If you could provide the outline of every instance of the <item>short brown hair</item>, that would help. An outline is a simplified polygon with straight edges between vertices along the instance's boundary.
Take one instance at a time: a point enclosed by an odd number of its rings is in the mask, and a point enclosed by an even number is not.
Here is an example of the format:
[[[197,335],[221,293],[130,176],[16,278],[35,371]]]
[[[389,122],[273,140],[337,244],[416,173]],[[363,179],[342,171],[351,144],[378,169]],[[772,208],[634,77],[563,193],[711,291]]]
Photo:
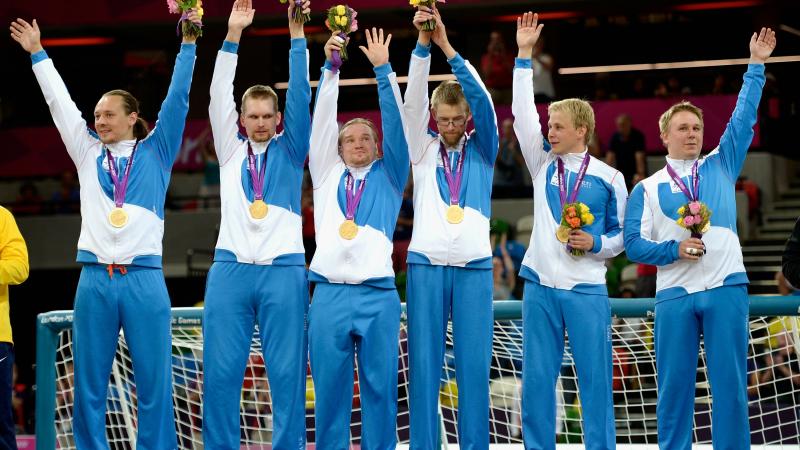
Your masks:
[[[133,134],[136,140],[143,140],[149,134],[149,128],[147,123],[143,118],[139,117],[139,102],[130,92],[120,89],[115,89],[105,93],[102,97],[117,96],[121,98],[122,104],[125,114],[129,115],[132,113],[137,113],[137,120],[133,127]]]
[[[371,120],[363,118],[354,118],[345,123],[341,128],[339,132],[338,139],[338,144],[340,145],[343,138],[345,130],[351,125],[360,124],[366,125],[370,129],[377,146],[378,142],[378,131],[376,126]]]
[[[272,99],[275,112],[279,112],[279,100],[276,92],[271,87],[263,85],[253,85],[245,91],[242,97],[241,106],[242,115],[244,114],[246,109],[246,100],[251,98],[254,99]]]
[[[555,112],[563,112],[569,115],[575,128],[586,127],[585,143],[588,145],[594,134],[595,126],[595,115],[592,107],[587,101],[575,98],[570,98],[551,103],[548,107],[548,113],[549,115]]]
[[[434,90],[431,97],[431,108],[435,109],[441,103],[453,106],[461,106],[468,115],[470,113],[470,109],[462,88],[458,82],[451,80],[447,80],[439,84]]]
[[[701,109],[687,101],[682,101],[672,106],[660,116],[659,123],[659,129],[662,135],[668,131],[671,120],[676,113],[684,111],[693,113],[699,118],[701,126],[703,126],[703,114]]]

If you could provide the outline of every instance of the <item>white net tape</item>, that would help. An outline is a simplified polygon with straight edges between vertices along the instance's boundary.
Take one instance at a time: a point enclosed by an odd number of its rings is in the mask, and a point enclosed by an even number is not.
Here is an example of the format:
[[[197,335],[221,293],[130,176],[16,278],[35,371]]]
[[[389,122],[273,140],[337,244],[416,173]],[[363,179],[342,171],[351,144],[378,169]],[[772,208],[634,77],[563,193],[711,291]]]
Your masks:
[[[761,317],[750,320],[750,353],[748,361],[751,437],[753,445],[766,444],[796,449],[800,441],[800,370],[798,362],[800,351],[800,320],[796,317],[769,318]],[[653,349],[653,322],[645,319],[616,319],[613,326],[614,390],[617,442],[621,444],[652,444],[657,441],[655,412],[656,400],[655,357]],[[490,430],[492,444],[521,443],[520,407],[522,356],[522,323],[518,321],[495,321],[490,393],[491,397]],[[182,449],[202,449],[202,338],[200,327],[175,326],[173,330],[173,386],[179,444]],[[251,354],[241,395],[240,416],[242,448],[254,450],[271,441],[272,423],[269,389],[256,331],[252,339]],[[107,422],[107,437],[112,449],[135,449],[136,401],[130,357],[122,334],[109,386]],[[75,449],[71,431],[73,384],[70,330],[60,333],[56,365],[56,430],[59,449]],[[578,444],[582,442],[581,411],[573,362],[567,343],[561,379],[558,385],[557,427],[559,444]],[[448,332],[448,346],[442,374],[440,396],[442,428],[448,444],[457,445],[455,411],[458,403],[452,352],[452,334]],[[707,377],[704,351],[701,347],[697,376],[693,440],[698,443],[711,443],[711,399]],[[408,359],[404,323],[401,329],[397,433],[399,442],[408,443]],[[358,447],[361,424],[357,380],[350,428],[353,446]],[[313,385],[309,375],[307,391],[307,419],[309,443],[314,441],[313,413],[314,403]]]

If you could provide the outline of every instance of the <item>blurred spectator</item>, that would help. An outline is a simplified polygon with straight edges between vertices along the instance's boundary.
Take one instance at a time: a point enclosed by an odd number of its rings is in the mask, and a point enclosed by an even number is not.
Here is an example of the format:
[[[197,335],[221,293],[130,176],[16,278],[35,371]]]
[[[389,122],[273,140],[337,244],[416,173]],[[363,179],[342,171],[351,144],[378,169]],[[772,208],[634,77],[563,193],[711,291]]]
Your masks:
[[[617,130],[611,137],[605,159],[606,163],[616,168],[623,174],[627,188],[630,191],[636,183],[646,177],[646,167],[645,138],[642,132],[632,126],[632,119],[630,115],[626,114],[622,114],[616,118],[616,126]]]
[[[534,46],[532,63],[535,98],[536,102],[549,102],[556,99],[556,95],[552,73],[553,73],[554,63],[553,57],[543,51],[544,45],[544,40],[541,36]]]
[[[516,240],[516,230],[507,221],[500,219],[492,219],[490,222],[490,232],[493,251],[493,256],[502,257],[502,251],[500,247],[500,242],[505,242],[504,248],[511,258],[514,265],[514,272],[518,273],[521,268],[522,261],[525,254],[525,246]],[[505,235],[505,240],[501,239]]]
[[[748,217],[751,222],[760,223],[761,219],[761,191],[758,185],[754,181],[750,180],[745,176],[741,175],[737,180],[735,186],[735,191],[742,191],[748,196]]]
[[[618,290],[618,298],[636,298],[636,287],[638,276],[637,269],[638,271],[638,264],[629,264],[622,269],[620,273],[620,282]]]
[[[519,143],[513,129],[513,119],[507,118],[502,123],[502,133],[495,168],[493,182],[494,186],[513,187],[518,187],[524,184],[525,161],[520,150]]]
[[[490,93],[495,104],[511,104],[511,90],[513,82],[513,77],[514,55],[507,49],[501,33],[497,31],[492,31],[490,35],[486,53],[483,54],[481,60],[481,69],[485,86]]]
[[[596,129],[592,135],[587,144],[589,154],[594,157],[600,159],[604,159],[602,147],[600,138]]]
[[[796,405],[800,398],[800,365],[798,361],[798,357],[793,345],[787,341],[787,333],[785,330],[777,336],[777,347],[768,346],[762,354],[756,356],[754,370],[750,373],[748,387],[748,394],[751,398],[755,397],[762,402],[775,405]]]
[[[499,239],[499,246],[501,257],[493,256],[493,280],[494,284],[493,291],[493,300],[509,300],[514,298],[512,293],[516,285],[516,274],[513,262],[506,248],[507,238],[507,234],[503,233]]]
[[[13,391],[12,400],[12,408],[16,434],[28,434],[34,430],[30,430],[31,420],[31,409],[29,404],[31,400],[30,391],[27,385],[18,382],[18,367],[14,362],[12,376],[12,387]]]
[[[657,266],[645,264],[638,264],[637,269],[637,276],[635,288],[635,293],[637,298],[655,298],[656,289]]]
[[[781,271],[777,271],[775,275],[775,279],[779,294],[786,296],[790,295],[795,296],[800,296],[800,289],[796,288],[789,283]]]
[[[52,196],[51,201],[54,213],[59,214],[67,214],[78,213],[80,209],[80,194],[76,174],[72,171],[68,170],[63,172],[60,178],[60,187]]]
[[[413,229],[413,220],[414,216],[413,203],[413,181],[410,177],[404,191],[401,205],[393,238],[393,243],[394,249],[392,256],[394,270],[396,274],[406,270],[406,261]]]
[[[632,84],[630,96],[632,98],[643,98],[650,97],[649,93],[646,90],[645,79],[638,77],[634,79]]]
[[[203,162],[203,180],[198,193],[201,201],[204,208],[208,208],[211,206],[218,206],[220,203],[220,166],[212,139],[207,139],[203,145],[201,150],[201,154]]]
[[[35,184],[30,181],[25,181],[21,186],[13,209],[13,213],[18,216],[25,215],[33,215],[43,213],[43,201]]]
[[[800,219],[798,219],[784,249],[782,260],[782,272],[788,282],[795,287],[800,287]]]

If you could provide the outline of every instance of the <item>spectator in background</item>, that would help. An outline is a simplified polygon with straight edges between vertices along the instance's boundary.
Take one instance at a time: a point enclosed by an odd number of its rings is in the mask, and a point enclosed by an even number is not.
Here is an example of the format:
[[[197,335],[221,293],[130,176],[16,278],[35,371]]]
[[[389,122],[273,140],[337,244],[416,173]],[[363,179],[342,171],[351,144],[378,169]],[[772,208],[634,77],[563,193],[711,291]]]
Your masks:
[[[775,279],[779,295],[788,296],[790,295],[795,296],[800,296],[800,290],[791,285],[781,271],[777,271],[775,275]]]
[[[749,398],[756,398],[765,403],[773,405],[796,405],[800,398],[800,365],[793,345],[787,341],[787,332],[785,331],[776,336],[777,340],[777,347],[768,346],[760,358],[756,357],[754,370],[749,374],[748,393]]]
[[[748,218],[751,223],[760,223],[761,219],[761,191],[757,183],[748,179],[745,175],[740,175],[737,180],[735,187],[735,190],[744,192],[747,196],[748,200]]]
[[[534,93],[536,101],[546,103],[556,99],[556,95],[552,73],[553,73],[554,63],[552,56],[544,52],[544,39],[540,37],[533,49],[532,64],[533,75]]]
[[[507,118],[502,123],[502,134],[495,166],[493,184],[497,187],[518,187],[524,184],[523,170],[525,166],[524,159],[520,151],[519,144],[516,135],[513,130],[513,118]]]
[[[8,286],[22,284],[28,277],[29,273],[28,254],[25,242],[12,215],[7,209],[0,207],[0,312],[0,368],[0,448],[16,450],[15,424],[12,406],[13,384],[14,348],[9,314],[10,306],[9,301]]]
[[[80,196],[79,187],[77,182],[76,175],[73,171],[67,170],[62,173],[60,179],[60,187],[53,195],[51,200],[53,212],[57,214],[77,214],[80,210]]]
[[[207,208],[213,205],[217,207],[220,205],[220,166],[212,139],[208,139],[202,144],[201,155],[203,162],[203,180],[198,193],[203,207]]]
[[[611,137],[605,159],[606,163],[616,168],[622,173],[625,178],[625,182],[629,189],[632,189],[635,184],[646,177],[646,169],[645,138],[642,132],[632,126],[632,117],[628,114],[622,114],[616,118],[616,124],[617,130]]]
[[[43,209],[43,201],[35,184],[30,181],[25,181],[21,186],[14,207],[12,208],[14,213],[18,216],[25,215],[33,215],[42,213]]]
[[[481,69],[485,86],[490,93],[495,104],[510,104],[514,59],[514,55],[507,50],[506,46],[501,33],[497,31],[492,31],[490,35],[486,53],[483,54],[481,60]]]
[[[493,256],[493,300],[507,300],[514,299],[513,293],[516,283],[516,277],[513,262],[506,249],[507,234],[502,234],[500,237],[499,247],[501,256]]]
[[[413,207],[413,179],[409,178],[403,193],[402,201],[393,238],[393,244],[394,250],[392,254],[393,266],[395,273],[406,271],[407,265],[408,248],[410,243],[413,229],[414,212]]]
[[[800,220],[799,218],[786,244],[782,258],[782,271],[783,275],[790,284],[796,288],[800,286]]]

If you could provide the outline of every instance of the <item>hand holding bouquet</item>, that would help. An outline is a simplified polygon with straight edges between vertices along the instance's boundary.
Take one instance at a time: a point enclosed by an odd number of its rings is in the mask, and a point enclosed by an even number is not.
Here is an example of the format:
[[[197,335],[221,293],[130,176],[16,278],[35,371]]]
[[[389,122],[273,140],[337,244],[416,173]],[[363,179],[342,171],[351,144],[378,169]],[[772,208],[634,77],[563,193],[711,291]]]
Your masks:
[[[409,4],[414,7],[422,7],[433,8],[436,2],[445,3],[445,0],[409,0]],[[432,31],[436,29],[436,21],[432,19],[425,22],[422,27],[422,31]]]
[[[293,20],[297,23],[307,23],[310,19],[310,15],[303,12],[303,0],[284,0],[280,0],[280,3],[285,4],[289,2],[289,1],[293,1],[294,7],[292,13]]]
[[[705,203],[695,200],[688,203],[681,207],[677,210],[679,217],[676,222],[677,224],[691,232],[691,236],[698,239],[710,229],[710,218],[712,213]]]
[[[180,35],[197,37],[202,36],[202,24],[201,20],[204,12],[202,6],[202,0],[167,0],[169,12],[173,14],[182,14],[178,24],[179,28],[178,33]],[[192,16],[197,16],[197,22],[189,15],[193,12]]]
[[[584,226],[591,225],[594,221],[594,217],[591,213],[589,208],[586,204],[579,202],[574,202],[565,204],[562,210],[561,221],[556,233],[556,237],[560,242],[565,243],[569,242],[570,233],[575,230],[579,230]],[[574,256],[581,256],[585,255],[585,250],[576,249],[567,244],[567,250]]]
[[[341,52],[337,51],[332,52],[332,62],[334,67],[338,69],[344,61],[348,59],[346,48],[347,35],[357,30],[358,26],[356,18],[357,12],[351,8],[345,5],[337,5],[330,8],[327,13],[327,18],[324,23],[328,28],[331,31],[344,41]]]

